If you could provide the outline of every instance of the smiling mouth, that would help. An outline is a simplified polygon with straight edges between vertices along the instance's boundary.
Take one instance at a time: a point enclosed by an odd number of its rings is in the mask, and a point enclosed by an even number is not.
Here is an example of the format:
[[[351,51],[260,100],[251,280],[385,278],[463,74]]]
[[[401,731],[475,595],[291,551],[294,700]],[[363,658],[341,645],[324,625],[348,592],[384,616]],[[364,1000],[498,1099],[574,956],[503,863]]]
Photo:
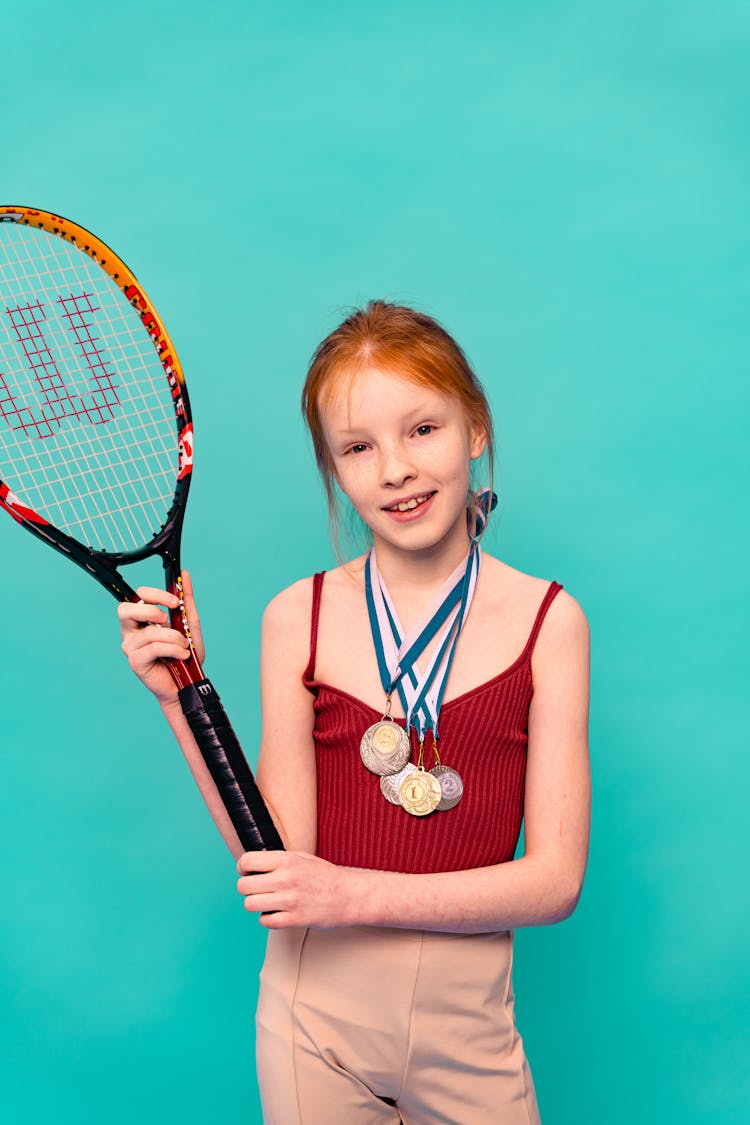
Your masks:
[[[399,502],[383,509],[386,511],[394,511],[404,512],[413,510],[425,503],[436,493],[432,492],[417,497],[413,497],[406,501]]]

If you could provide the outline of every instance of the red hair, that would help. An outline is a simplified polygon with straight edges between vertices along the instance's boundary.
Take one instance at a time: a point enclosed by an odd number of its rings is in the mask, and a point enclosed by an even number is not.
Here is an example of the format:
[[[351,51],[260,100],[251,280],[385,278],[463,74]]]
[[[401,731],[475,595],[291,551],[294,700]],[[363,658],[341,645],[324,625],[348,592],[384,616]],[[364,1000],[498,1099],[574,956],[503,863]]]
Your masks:
[[[327,395],[342,376],[350,378],[367,366],[375,366],[459,400],[464,410],[467,421],[485,435],[491,483],[494,454],[493,427],[489,405],[484,391],[460,346],[436,320],[411,308],[378,300],[370,300],[364,309],[356,309],[320,343],[311,360],[302,395],[302,411],[311,434],[317,463],[324,482],[332,522],[335,526],[337,511],[333,463],[323,430],[322,411]]]

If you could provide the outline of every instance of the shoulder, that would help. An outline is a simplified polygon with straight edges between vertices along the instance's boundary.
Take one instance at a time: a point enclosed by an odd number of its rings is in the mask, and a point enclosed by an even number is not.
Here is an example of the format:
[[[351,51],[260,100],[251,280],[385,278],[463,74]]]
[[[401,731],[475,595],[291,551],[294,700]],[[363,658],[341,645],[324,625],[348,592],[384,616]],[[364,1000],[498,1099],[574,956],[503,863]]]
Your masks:
[[[295,582],[282,590],[271,599],[264,610],[263,619],[264,634],[282,632],[286,634],[303,635],[308,641],[311,622],[313,594],[313,577],[309,576]],[[324,573],[322,597],[333,596],[338,604],[348,596],[358,596],[362,590],[365,555]]]
[[[269,601],[263,614],[272,620],[284,619],[291,615],[297,615],[302,609],[306,609],[309,618],[311,608],[313,588],[313,575],[299,580],[282,590]],[[328,571],[324,571],[323,591],[333,590],[340,594],[350,590],[361,590],[363,582],[364,569],[367,556],[363,555]]]
[[[486,596],[490,602],[507,610],[512,607],[519,616],[530,622],[534,621],[550,589],[552,580],[528,574],[492,556],[483,554],[482,571],[486,578]],[[537,644],[537,650],[560,645],[589,645],[589,628],[587,619],[579,601],[564,589],[559,589],[548,604]]]
[[[300,672],[306,666],[309,653],[313,581],[311,577],[297,581],[278,593],[267,605],[263,613],[261,633],[261,659],[263,667],[279,669],[283,667],[295,669]]]
[[[558,682],[562,679],[586,682],[589,674],[590,648],[590,633],[587,619],[578,601],[563,589],[558,591],[548,607],[542,626],[539,631],[532,657],[532,668],[535,685],[539,684],[542,679]]]
[[[301,616],[306,617],[309,623],[312,601],[313,577],[307,577],[293,583],[275,595],[266,606],[263,616],[264,627],[283,627],[287,625],[293,620],[298,620]]]

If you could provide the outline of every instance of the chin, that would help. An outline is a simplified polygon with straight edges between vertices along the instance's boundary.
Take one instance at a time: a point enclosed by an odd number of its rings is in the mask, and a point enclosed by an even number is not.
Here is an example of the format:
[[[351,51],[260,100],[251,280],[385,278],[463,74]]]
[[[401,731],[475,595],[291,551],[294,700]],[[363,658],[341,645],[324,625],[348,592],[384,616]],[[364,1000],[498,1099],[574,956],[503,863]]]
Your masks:
[[[422,551],[436,548],[452,538],[456,533],[456,523],[446,528],[433,525],[415,523],[411,525],[407,524],[381,532],[374,532],[375,541],[384,541],[397,548],[412,551]]]

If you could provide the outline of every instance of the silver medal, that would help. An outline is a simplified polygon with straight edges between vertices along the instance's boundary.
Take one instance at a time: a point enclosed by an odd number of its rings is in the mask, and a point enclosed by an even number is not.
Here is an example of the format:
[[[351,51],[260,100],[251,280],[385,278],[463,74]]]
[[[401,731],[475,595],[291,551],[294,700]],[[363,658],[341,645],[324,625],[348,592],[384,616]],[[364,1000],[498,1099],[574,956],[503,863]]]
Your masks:
[[[462,779],[457,771],[448,766],[437,764],[429,771],[439,782],[442,794],[441,799],[437,807],[438,811],[447,811],[457,806],[461,799],[464,787]]]
[[[397,774],[382,776],[380,780],[380,789],[385,799],[394,805],[400,805],[399,790],[402,782],[414,768],[410,760]]]
[[[409,762],[411,755],[411,747],[409,737],[406,731],[392,719],[384,718],[367,729],[362,738],[360,746],[360,755],[365,766],[372,772],[382,777],[396,774]]]

